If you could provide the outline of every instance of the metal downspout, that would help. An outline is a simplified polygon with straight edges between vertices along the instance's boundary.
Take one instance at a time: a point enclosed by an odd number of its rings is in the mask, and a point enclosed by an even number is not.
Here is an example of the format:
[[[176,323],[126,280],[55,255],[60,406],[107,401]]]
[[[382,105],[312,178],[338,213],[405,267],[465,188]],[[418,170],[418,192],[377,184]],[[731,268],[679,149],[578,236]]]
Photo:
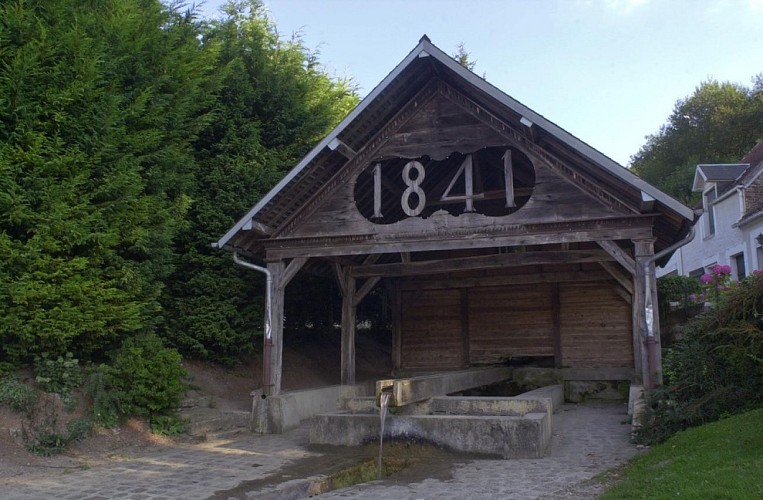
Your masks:
[[[263,386],[268,395],[272,394],[271,360],[272,354],[272,332],[271,328],[272,304],[272,295],[271,293],[273,280],[271,272],[267,268],[250,263],[241,259],[236,251],[233,254],[233,261],[237,264],[243,267],[260,272],[266,275],[266,296],[264,326],[263,355]]]
[[[655,368],[657,357],[657,350],[659,343],[655,335],[654,328],[654,307],[651,290],[653,270],[653,264],[661,258],[693,240],[696,233],[696,228],[693,224],[686,236],[681,240],[666,248],[643,261],[643,268],[645,279],[645,300],[644,305],[645,309],[646,335],[647,361],[649,365],[649,381],[644,381],[648,389],[654,388],[657,384],[654,368]]]

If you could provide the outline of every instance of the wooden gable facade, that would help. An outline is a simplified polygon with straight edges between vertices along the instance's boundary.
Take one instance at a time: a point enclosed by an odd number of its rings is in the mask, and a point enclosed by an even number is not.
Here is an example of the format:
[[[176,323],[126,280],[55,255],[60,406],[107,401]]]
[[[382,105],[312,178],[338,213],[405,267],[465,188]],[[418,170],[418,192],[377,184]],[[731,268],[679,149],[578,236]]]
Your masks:
[[[660,381],[660,368],[654,264],[692,235],[695,213],[459,65],[425,38],[357,108],[215,245],[264,262],[271,277],[272,350],[266,384],[273,395],[280,391],[283,298],[288,281],[301,269],[331,269],[342,292],[342,383],[354,383],[355,309],[367,293],[383,284],[389,294],[393,313],[393,367],[405,370],[446,370],[500,362],[516,357],[545,358],[559,368],[616,368],[652,386]]]

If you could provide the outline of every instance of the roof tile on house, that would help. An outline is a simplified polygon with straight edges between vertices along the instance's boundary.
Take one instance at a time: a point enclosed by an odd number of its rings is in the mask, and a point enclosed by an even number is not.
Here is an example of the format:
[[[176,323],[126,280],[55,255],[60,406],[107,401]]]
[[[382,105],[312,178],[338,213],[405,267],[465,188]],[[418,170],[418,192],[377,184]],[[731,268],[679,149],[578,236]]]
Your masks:
[[[741,164],[702,164],[696,166],[702,172],[706,182],[730,182],[739,178],[742,173],[746,170],[749,164],[745,163]]]
[[[755,166],[763,160],[763,141],[760,141],[742,158],[741,163],[746,163]]]

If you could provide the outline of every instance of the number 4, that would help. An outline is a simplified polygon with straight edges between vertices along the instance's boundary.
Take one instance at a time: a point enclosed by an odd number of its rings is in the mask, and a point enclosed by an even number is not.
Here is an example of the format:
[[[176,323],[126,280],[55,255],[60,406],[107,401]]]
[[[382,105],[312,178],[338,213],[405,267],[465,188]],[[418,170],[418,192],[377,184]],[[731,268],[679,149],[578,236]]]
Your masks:
[[[439,201],[454,201],[465,200],[465,212],[474,212],[473,201],[475,197],[473,191],[473,166],[472,155],[467,155],[464,159],[461,165],[457,171]],[[450,195],[450,193],[462,172],[464,176],[465,192],[464,196],[458,195]]]

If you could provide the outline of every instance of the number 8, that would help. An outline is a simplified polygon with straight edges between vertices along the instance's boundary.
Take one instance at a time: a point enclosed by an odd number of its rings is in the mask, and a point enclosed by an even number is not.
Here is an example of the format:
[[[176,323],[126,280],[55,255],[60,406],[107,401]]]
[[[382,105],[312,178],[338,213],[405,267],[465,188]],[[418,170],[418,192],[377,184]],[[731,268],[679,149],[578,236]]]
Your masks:
[[[407,186],[401,197],[401,205],[404,211],[407,215],[412,217],[420,215],[424,208],[426,203],[426,197],[424,192],[420,186],[425,177],[425,168],[419,161],[410,161],[405,165],[402,174],[402,178]],[[418,200],[417,205],[413,208],[410,207],[410,197],[412,193],[416,193]],[[416,169],[417,175],[415,179],[411,179],[410,174],[412,169]]]

